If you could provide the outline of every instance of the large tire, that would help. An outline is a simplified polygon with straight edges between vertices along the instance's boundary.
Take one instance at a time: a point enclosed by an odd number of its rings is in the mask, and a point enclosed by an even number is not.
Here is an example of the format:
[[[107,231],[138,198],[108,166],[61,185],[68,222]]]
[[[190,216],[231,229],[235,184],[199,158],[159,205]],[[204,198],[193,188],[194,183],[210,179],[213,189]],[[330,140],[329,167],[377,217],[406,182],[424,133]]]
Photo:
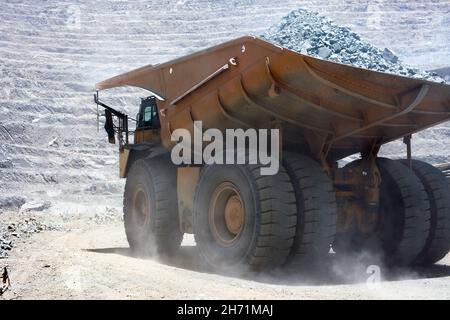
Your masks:
[[[178,215],[176,185],[176,168],[164,157],[137,160],[131,167],[128,173],[125,187],[124,198],[124,222],[126,235],[131,248],[137,251],[141,254],[150,255],[158,254],[163,256],[173,254],[180,246],[183,235],[180,230],[178,223]]]
[[[339,233],[333,246],[338,254],[370,252],[373,257],[380,258],[389,265],[400,265],[404,266],[411,265],[415,262],[425,245],[430,226],[430,210],[428,198],[422,183],[411,170],[399,162],[384,158],[378,158],[376,162],[381,175],[379,220],[374,232],[368,235],[364,235],[353,229],[345,233]]]
[[[194,233],[200,255],[209,266],[223,271],[233,270],[237,267],[241,270],[251,270],[255,271],[271,269],[283,265],[289,253],[294,240],[297,219],[296,214],[295,194],[288,175],[282,167],[277,175],[265,176],[260,175],[260,165],[211,165],[203,167],[195,195],[194,206]],[[226,214],[228,204],[233,198],[238,205],[243,216],[235,231],[225,226],[226,222],[221,216]]]
[[[423,184],[428,195],[430,203],[431,217],[431,224],[429,234],[425,246],[417,260],[417,264],[422,265],[431,265],[439,261],[449,253],[450,249],[450,186],[448,181],[444,174],[439,169],[425,162],[417,160],[412,160],[412,169]],[[407,164],[406,159],[401,162]]]
[[[336,231],[337,209],[335,192],[331,180],[318,163],[312,159],[308,157],[293,153],[285,153],[283,157],[284,165],[290,177],[294,187],[297,204],[297,225],[295,238],[287,263],[301,269],[312,269],[320,265],[327,257],[329,253],[331,244],[334,239]]]
[[[430,226],[430,213],[428,197],[422,183],[409,168],[396,161],[383,158],[378,158],[377,163],[382,179],[380,190],[381,222],[377,234],[388,262],[403,265],[411,265],[417,258],[425,245]]]

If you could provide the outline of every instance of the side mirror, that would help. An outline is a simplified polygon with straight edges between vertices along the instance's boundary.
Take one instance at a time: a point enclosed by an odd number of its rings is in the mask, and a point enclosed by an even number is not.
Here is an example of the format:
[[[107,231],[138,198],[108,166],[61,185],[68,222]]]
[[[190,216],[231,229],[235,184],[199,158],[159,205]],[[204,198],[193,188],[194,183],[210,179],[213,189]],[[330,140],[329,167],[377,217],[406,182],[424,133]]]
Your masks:
[[[115,134],[113,120],[112,113],[110,110],[106,109],[105,110],[105,117],[106,119],[104,128],[108,135],[108,137],[109,143],[114,144],[115,144]]]

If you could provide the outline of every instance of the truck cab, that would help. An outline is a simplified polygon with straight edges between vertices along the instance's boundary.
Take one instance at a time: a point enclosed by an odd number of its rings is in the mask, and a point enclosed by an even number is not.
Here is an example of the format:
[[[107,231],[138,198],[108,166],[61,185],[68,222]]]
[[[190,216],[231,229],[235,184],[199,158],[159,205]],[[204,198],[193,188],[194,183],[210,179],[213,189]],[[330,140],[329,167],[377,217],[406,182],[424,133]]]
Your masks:
[[[134,142],[136,144],[140,143],[159,139],[159,130],[161,126],[157,106],[157,101],[155,96],[150,96],[145,98],[141,98],[141,102],[139,112],[136,117],[136,126]]]

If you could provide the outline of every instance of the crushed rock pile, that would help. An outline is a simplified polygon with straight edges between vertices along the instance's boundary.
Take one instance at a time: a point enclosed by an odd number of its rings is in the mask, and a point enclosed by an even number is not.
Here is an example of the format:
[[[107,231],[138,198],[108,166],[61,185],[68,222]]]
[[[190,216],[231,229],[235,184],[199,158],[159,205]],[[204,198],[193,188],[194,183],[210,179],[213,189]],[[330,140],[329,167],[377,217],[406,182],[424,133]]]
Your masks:
[[[339,26],[332,22],[329,18],[322,16],[315,12],[311,12],[303,9],[298,9],[291,12],[280,20],[278,23],[267,30],[261,37],[266,40],[277,44],[288,49],[307,55],[322,59],[372,70],[436,82],[445,83],[445,80],[435,73],[427,72],[406,65],[402,63],[394,52],[387,48],[382,50],[365,41],[357,34],[353,32],[348,28]]]

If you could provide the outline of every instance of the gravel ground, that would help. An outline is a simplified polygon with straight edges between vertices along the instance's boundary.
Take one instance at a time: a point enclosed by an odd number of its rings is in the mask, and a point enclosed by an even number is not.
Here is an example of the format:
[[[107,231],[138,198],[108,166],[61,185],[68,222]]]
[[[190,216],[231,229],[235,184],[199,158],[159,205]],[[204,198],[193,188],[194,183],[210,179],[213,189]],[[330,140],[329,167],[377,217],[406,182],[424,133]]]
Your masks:
[[[0,260],[0,267],[7,264],[9,268],[11,287],[0,299],[214,299],[450,299],[449,281],[450,277],[450,255],[443,259],[438,265],[423,270],[388,270],[379,266],[381,283],[370,275],[377,266],[369,267],[360,260],[336,261],[331,257],[328,267],[311,275],[301,274],[294,272],[279,272],[271,274],[243,274],[238,271],[234,274],[219,274],[200,265],[195,246],[191,237],[185,239],[180,253],[174,258],[167,260],[141,258],[134,255],[128,248],[121,221],[113,220],[99,224],[96,220],[84,217],[77,219],[71,219],[62,229],[37,233],[17,244],[9,258]]]

